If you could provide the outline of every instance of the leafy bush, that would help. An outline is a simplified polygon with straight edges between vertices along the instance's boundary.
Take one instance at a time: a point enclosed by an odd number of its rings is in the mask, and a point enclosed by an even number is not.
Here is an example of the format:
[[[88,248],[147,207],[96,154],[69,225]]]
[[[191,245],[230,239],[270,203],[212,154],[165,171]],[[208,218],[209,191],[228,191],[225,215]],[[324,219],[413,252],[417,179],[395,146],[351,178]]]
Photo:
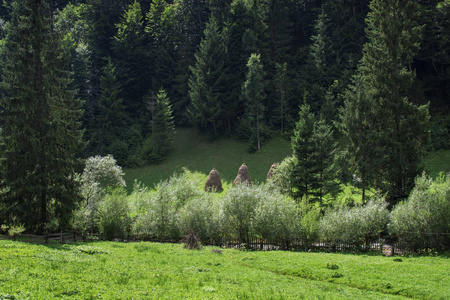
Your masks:
[[[131,220],[129,216],[130,209],[128,203],[126,193],[124,189],[115,189],[111,193],[106,195],[99,207],[99,212],[98,216],[99,220],[99,227],[100,233],[102,233],[105,239],[110,240],[115,238],[124,239],[128,238],[131,227]]]
[[[334,245],[340,243],[344,243],[359,248],[377,239],[385,229],[389,219],[389,213],[387,209],[387,203],[384,198],[378,197],[368,202],[367,204],[350,208],[346,207],[335,208],[328,211],[319,223],[319,229],[321,238],[326,241]]]
[[[97,156],[88,158],[83,172],[78,178],[80,182],[80,191],[85,201],[83,201],[74,212],[72,223],[74,228],[83,232],[95,232],[98,228],[98,216],[99,206],[107,192],[108,188],[122,187],[126,186],[123,177],[124,174],[120,166],[117,165],[115,159],[110,155],[106,156]]]
[[[310,203],[304,196],[299,204],[299,209],[301,217],[301,237],[302,241],[307,242],[305,243],[316,241],[319,237],[319,224],[322,214],[320,203],[316,202],[317,203]]]
[[[248,243],[251,236],[253,238],[252,223],[255,216],[255,210],[261,200],[262,199],[270,195],[269,191],[265,190],[261,187],[257,186],[249,186],[245,184],[241,184],[229,190],[223,199],[222,204],[223,223],[224,227],[224,233],[227,238],[236,239],[241,243],[245,242]]]
[[[210,244],[221,244],[222,240],[222,222],[220,219],[220,208],[218,198],[212,197],[209,193],[200,197],[192,198],[178,213],[178,221],[182,236],[195,231],[202,242]]]
[[[253,227],[255,234],[268,241],[278,241],[283,243],[288,248],[290,243],[295,239],[300,237],[300,218],[297,206],[293,199],[284,196],[278,193],[269,192],[267,189],[263,190],[264,194],[255,210],[253,221]]]
[[[391,221],[388,227],[390,234],[398,237],[400,241],[405,242],[414,247],[419,247],[424,243],[439,248],[450,247],[450,238],[448,234],[450,233],[450,174],[442,175],[434,181],[429,177],[425,175],[417,178],[415,186],[407,200],[398,204],[391,213]],[[446,233],[446,235],[441,235],[438,233]]]
[[[143,200],[146,205],[146,210],[138,215],[133,226],[133,232],[137,237],[163,240],[174,239],[179,239],[180,235],[177,223],[176,215],[178,204],[175,196],[174,191],[168,181],[165,181],[158,184],[154,193],[147,193],[145,198]]]
[[[200,188],[201,184],[199,177],[186,170],[182,175],[174,175],[168,180],[161,182],[156,186],[154,191],[139,190],[139,186],[135,187],[135,190],[131,196],[134,210],[132,215],[136,217],[133,227],[133,234],[140,238],[162,239],[165,240],[169,239],[174,240],[178,240],[181,234],[178,219],[178,212],[185,204],[194,199],[201,198],[202,192]],[[190,231],[183,233],[188,234]]]
[[[292,195],[292,179],[295,163],[296,165],[296,158],[293,156],[289,156],[284,159],[278,166],[274,171],[273,176],[269,182],[269,186],[274,189],[279,191],[284,194],[288,194]]]

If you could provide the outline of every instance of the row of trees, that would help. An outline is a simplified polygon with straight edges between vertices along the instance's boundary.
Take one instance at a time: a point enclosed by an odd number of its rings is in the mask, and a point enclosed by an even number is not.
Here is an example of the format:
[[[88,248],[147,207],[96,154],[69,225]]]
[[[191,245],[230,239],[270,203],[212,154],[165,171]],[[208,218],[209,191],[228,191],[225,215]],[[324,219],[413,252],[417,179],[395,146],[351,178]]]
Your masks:
[[[221,193],[205,192],[201,189],[205,175],[191,173],[186,171],[182,174],[173,176],[166,181],[160,183],[151,191],[136,184],[133,191],[129,196],[120,189],[107,192],[88,205],[83,204],[78,209],[74,219],[74,225],[80,230],[90,233],[102,233],[106,239],[136,239],[166,241],[179,241],[182,237],[195,232],[203,243],[221,245],[225,242],[248,243],[257,239],[289,248],[292,243],[301,239],[305,246],[320,240],[336,246],[342,243],[360,250],[369,248],[371,244],[387,238],[407,243],[414,249],[422,249],[424,244],[435,249],[445,249],[450,243],[449,237],[441,233],[449,231],[450,205],[449,207],[450,176],[443,176],[434,181],[426,176],[418,177],[413,191],[407,200],[396,205],[391,212],[387,209],[388,203],[379,194],[365,204],[352,207],[338,205],[326,208],[311,204],[304,200],[297,202],[281,193],[277,185],[272,183],[255,186],[250,186],[244,183],[234,187],[230,185]],[[86,176],[98,183],[97,187],[100,192],[106,183],[99,184],[100,178],[108,178],[109,183],[117,186],[121,186],[120,177],[111,167],[109,173],[99,172],[106,163],[112,161],[107,158],[91,158],[89,166],[97,166],[97,172],[94,168],[85,169],[85,174],[96,174],[100,176]],[[88,181],[84,182],[83,189],[89,189]]]

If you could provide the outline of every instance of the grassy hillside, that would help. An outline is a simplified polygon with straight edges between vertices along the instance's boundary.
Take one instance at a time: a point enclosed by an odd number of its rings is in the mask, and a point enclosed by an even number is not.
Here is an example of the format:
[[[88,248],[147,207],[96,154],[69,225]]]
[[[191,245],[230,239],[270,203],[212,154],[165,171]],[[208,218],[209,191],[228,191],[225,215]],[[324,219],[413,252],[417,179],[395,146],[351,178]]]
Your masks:
[[[275,138],[266,143],[262,146],[262,150],[258,153],[248,153],[246,144],[242,142],[230,139],[220,139],[213,142],[208,142],[200,135],[196,129],[186,128],[178,128],[173,138],[174,142],[174,149],[167,159],[162,164],[133,169],[125,169],[126,174],[125,179],[129,188],[131,187],[135,178],[147,186],[152,186],[160,181],[168,178],[175,172],[181,172],[183,167],[188,169],[193,172],[198,172],[208,175],[212,168],[216,168],[219,172],[223,181],[232,182],[235,178],[239,168],[242,163],[246,163],[249,168],[249,172],[253,181],[262,182],[266,180],[267,173],[274,162],[281,162],[284,158],[292,153],[290,142],[280,137]]]
[[[223,248],[222,253],[213,253],[211,246],[198,250],[186,250],[180,244],[130,243],[101,242],[86,244],[46,245],[32,245],[9,241],[0,241],[0,299],[306,299],[450,299],[449,261],[447,257],[404,257],[400,258],[366,255],[318,253],[272,252],[249,252]]]
[[[246,144],[242,142],[230,139],[223,138],[213,142],[207,142],[204,138],[196,129],[188,128],[178,128],[173,138],[174,142],[174,149],[165,162],[159,165],[153,165],[141,168],[129,169],[125,170],[125,179],[130,191],[135,179],[150,187],[159,182],[168,178],[175,172],[181,173],[183,166],[191,171],[203,173],[207,176],[212,168],[216,168],[221,175],[222,181],[232,182],[236,176],[239,168],[242,163],[246,163],[249,168],[250,175],[253,181],[264,182],[268,171],[272,163],[281,161],[293,152],[289,141],[280,137],[273,138],[262,146],[262,150],[258,153],[248,153]],[[450,172],[450,150],[439,150],[431,153],[424,162],[426,171],[435,178],[441,171]]]

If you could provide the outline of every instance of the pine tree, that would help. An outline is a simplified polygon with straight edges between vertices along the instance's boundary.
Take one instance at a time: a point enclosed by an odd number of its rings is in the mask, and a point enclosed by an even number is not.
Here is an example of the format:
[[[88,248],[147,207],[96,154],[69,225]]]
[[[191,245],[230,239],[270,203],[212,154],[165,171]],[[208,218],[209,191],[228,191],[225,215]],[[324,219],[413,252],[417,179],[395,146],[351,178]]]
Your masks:
[[[306,197],[309,201],[314,200],[322,201],[324,196],[337,190],[337,186],[335,182],[336,174],[334,167],[334,158],[337,145],[334,139],[332,127],[322,117],[316,121],[314,113],[311,110],[309,105],[305,104],[301,106],[299,114],[299,120],[296,125],[291,143],[295,160],[293,172],[292,184],[294,188],[293,196],[299,199]]]
[[[375,172],[375,186],[384,192],[388,192],[388,198],[392,204],[407,196],[414,184],[414,179],[421,169],[421,161],[424,156],[429,138],[427,131],[428,118],[428,106],[417,106],[409,102],[407,97],[415,76],[414,72],[410,70],[409,66],[419,46],[421,28],[417,25],[418,9],[416,2],[411,0],[373,0],[370,5],[371,11],[366,19],[368,42],[364,45],[362,61],[358,69],[361,79],[357,81],[347,101],[346,109],[352,109],[357,117],[362,114],[364,109],[357,103],[349,104],[352,100],[352,94],[361,95],[360,99],[366,99],[362,104],[368,101],[372,112],[365,123],[367,126],[366,141],[373,144],[373,158],[368,161],[366,172]],[[354,135],[353,131],[361,127],[348,123],[345,127],[348,135]],[[353,155],[367,155],[363,153],[357,154],[354,151]],[[363,165],[359,163],[358,168],[362,169]],[[356,161],[362,161],[360,156]],[[353,149],[359,148],[353,145]]]
[[[116,25],[117,33],[114,37],[112,45],[114,52],[114,60],[117,64],[120,82],[123,84],[123,91],[124,105],[128,113],[131,118],[137,118],[141,112],[142,100],[148,89],[149,79],[149,62],[146,47],[147,41],[147,37],[144,26],[144,19],[139,2],[135,1],[133,4],[129,5],[122,18],[121,22]]]
[[[153,124],[154,128],[152,129],[156,153],[164,158],[166,156],[171,147],[172,142],[171,137],[175,129],[174,124],[173,115],[170,100],[164,90],[160,90],[156,97],[156,107],[154,115],[154,120]]]
[[[284,133],[286,129],[286,120],[289,116],[288,98],[288,88],[287,67],[287,63],[280,64],[276,63],[276,73],[275,77],[276,89],[276,95],[278,99],[277,107],[276,107],[274,115],[275,115],[277,120],[276,123],[280,124],[280,132]]]
[[[7,212],[4,212],[9,222],[16,221],[24,224],[28,230],[44,232],[50,222],[61,228],[67,227],[73,209],[80,198],[74,176],[78,161],[75,156],[82,148],[82,133],[78,119],[81,115],[81,102],[74,97],[74,93],[67,89],[71,81],[67,71],[69,58],[67,46],[63,44],[61,37],[54,32],[50,10],[47,1],[20,0],[13,3],[11,19],[6,28],[7,33],[2,54],[3,78],[1,85],[4,95],[1,99],[0,106],[4,110],[1,114],[1,126],[3,130],[4,148],[1,169],[7,190],[1,197],[1,201],[6,203]]]
[[[337,144],[334,139],[332,126],[326,123],[326,121],[321,117],[314,125],[313,134],[312,138],[315,146],[315,159],[317,163],[317,172],[315,175],[315,179],[318,187],[314,194],[319,200],[321,204],[324,196],[328,194],[336,192],[338,187],[335,180],[336,178],[336,170],[334,166],[334,160]]]
[[[295,159],[292,182],[293,190],[294,191],[293,195],[296,199],[300,199],[303,197],[310,198],[313,192],[312,191],[318,188],[317,182],[315,180],[315,175],[317,172],[317,161],[315,155],[315,146],[313,137],[314,133],[315,117],[311,110],[309,105],[305,104],[300,107],[299,118],[294,131],[294,135],[291,142],[293,151],[293,155]]]
[[[108,58],[107,63],[103,69],[103,74],[100,79],[100,96],[97,102],[97,109],[96,124],[94,132],[90,140],[92,144],[96,146],[96,151],[105,155],[110,154],[108,148],[115,140],[121,139],[122,133],[124,132],[125,122],[125,117],[123,104],[123,100],[120,96],[121,91],[122,91],[120,83],[118,80],[118,73],[110,57]]]
[[[257,149],[261,150],[261,141],[260,134],[262,126],[262,119],[264,111],[264,101],[265,97],[264,86],[264,71],[260,56],[259,54],[252,54],[249,59],[247,64],[248,72],[242,88],[242,94],[246,107],[246,116],[248,120],[254,127],[254,131],[257,141]]]
[[[190,68],[192,75],[189,81],[189,93],[193,109],[191,113],[194,119],[201,124],[211,124],[217,137],[217,122],[227,109],[226,104],[227,73],[225,68],[227,55],[226,52],[226,44],[219,30],[217,22],[212,16],[206,27],[204,34],[205,36],[201,43],[198,51],[195,56],[196,60],[195,66]]]

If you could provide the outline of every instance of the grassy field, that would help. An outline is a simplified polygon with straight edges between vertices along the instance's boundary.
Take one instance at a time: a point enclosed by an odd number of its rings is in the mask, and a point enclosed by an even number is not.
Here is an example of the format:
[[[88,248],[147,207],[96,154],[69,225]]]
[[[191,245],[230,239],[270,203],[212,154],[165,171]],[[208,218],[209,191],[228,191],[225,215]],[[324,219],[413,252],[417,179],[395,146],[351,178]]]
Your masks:
[[[196,129],[186,128],[178,128],[173,138],[174,142],[174,149],[165,162],[159,165],[151,165],[146,167],[133,169],[125,169],[125,179],[129,188],[131,188],[135,179],[150,187],[162,180],[169,178],[175,172],[180,173],[184,167],[193,172],[198,172],[208,175],[212,168],[216,168],[219,172],[223,181],[232,182],[235,178],[242,163],[246,163],[249,168],[249,172],[253,181],[260,182],[264,182],[271,165],[275,162],[281,162],[284,158],[292,153],[290,142],[280,137],[274,138],[263,145],[261,151],[257,153],[248,153],[246,144],[242,142],[225,138],[210,142],[205,141],[202,135],[200,135]]]
[[[289,141],[280,137],[275,138],[263,144],[261,152],[249,154],[246,143],[230,139],[223,138],[213,142],[206,142],[196,129],[178,128],[174,136],[174,150],[162,164],[133,169],[125,169],[125,179],[128,185],[128,189],[131,190],[135,179],[150,187],[159,182],[168,178],[175,172],[181,173],[183,166],[193,172],[200,172],[207,176],[212,168],[216,168],[220,173],[223,181],[232,182],[236,176],[239,168],[242,163],[248,164],[250,175],[253,181],[264,182],[268,171],[272,163],[281,161],[292,153],[291,145]],[[435,178],[441,171],[450,172],[450,150],[439,150],[431,153],[424,162],[426,171]]]
[[[101,242],[86,244],[54,245],[32,245],[9,241],[0,241],[0,299],[257,299],[404,299],[408,298],[427,299],[450,299],[450,264],[448,256],[437,256],[390,258],[378,255],[278,252],[248,252],[225,248],[221,253],[212,253],[212,247],[206,247],[201,250],[186,250],[180,244],[128,243]]]

